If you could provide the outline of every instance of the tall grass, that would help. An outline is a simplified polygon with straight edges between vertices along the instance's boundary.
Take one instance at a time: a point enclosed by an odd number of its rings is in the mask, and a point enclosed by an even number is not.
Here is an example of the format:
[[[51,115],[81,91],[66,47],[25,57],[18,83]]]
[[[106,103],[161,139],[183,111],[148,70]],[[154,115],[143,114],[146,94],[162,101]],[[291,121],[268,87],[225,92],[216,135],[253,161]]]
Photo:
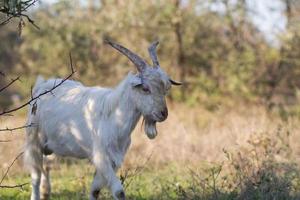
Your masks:
[[[282,199],[291,200],[300,198],[300,175],[299,166],[293,158],[289,138],[290,132],[279,127],[276,132],[255,134],[247,141],[249,146],[244,146],[235,151],[231,151],[223,150],[227,160],[220,162],[209,167],[204,167],[190,169],[189,178],[187,185],[183,186],[178,185],[172,189],[177,192],[178,199],[230,199],[253,200],[257,199],[266,200]]]
[[[283,120],[274,113],[269,113],[259,106],[240,106],[219,108],[213,112],[199,107],[190,107],[180,104],[170,105],[170,115],[167,121],[158,125],[159,134],[155,140],[147,140],[140,123],[132,135],[132,145],[125,159],[124,165],[118,174],[125,185],[129,199],[300,199],[300,172],[299,168],[300,142],[299,119],[293,117]],[[88,195],[93,169],[88,162],[69,159],[59,159],[60,163],[54,162],[52,179],[54,195],[54,199],[85,199]],[[22,150],[24,135],[23,131],[14,132],[0,135],[0,140],[12,140],[0,144],[0,166],[3,173],[18,151]],[[28,174],[24,171],[21,160],[10,171],[9,176],[5,179],[6,183],[11,184],[29,181]],[[28,198],[30,188],[26,186],[23,191],[17,190],[6,190],[0,189],[0,199],[24,199]],[[23,117],[15,117],[1,122],[1,127],[21,125],[25,122]],[[110,199],[109,193],[104,192],[104,197]]]

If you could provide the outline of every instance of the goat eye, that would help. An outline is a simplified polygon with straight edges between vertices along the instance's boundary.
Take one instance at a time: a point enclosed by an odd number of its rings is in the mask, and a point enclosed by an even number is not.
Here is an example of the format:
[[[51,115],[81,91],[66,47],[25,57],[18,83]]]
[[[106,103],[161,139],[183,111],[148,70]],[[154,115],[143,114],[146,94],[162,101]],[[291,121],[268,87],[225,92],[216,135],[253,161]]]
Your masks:
[[[149,88],[144,86],[143,88],[142,86],[142,90],[146,93],[151,93],[150,89]]]

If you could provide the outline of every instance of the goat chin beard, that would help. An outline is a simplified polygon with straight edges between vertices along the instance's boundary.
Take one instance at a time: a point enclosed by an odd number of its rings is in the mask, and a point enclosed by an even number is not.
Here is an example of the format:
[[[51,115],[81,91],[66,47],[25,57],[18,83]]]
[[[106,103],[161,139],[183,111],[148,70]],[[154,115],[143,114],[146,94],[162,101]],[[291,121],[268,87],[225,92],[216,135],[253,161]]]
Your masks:
[[[147,135],[149,139],[154,139],[157,135],[156,122],[154,121],[149,120],[145,119],[145,124],[144,128],[145,132]]]

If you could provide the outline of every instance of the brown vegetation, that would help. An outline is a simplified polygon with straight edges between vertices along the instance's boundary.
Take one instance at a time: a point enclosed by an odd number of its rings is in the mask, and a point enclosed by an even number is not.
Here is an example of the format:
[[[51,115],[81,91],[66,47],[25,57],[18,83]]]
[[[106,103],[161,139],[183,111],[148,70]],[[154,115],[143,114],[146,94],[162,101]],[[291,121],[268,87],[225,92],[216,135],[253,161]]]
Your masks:
[[[279,141],[282,139],[289,141],[290,155],[298,164],[300,161],[300,145],[298,141],[300,140],[300,133],[299,120],[296,118],[291,118],[286,122],[279,117],[269,113],[262,107],[251,106],[246,109],[243,107],[231,109],[229,108],[220,108],[218,111],[212,112],[200,107],[191,107],[180,104],[172,104],[170,107],[170,114],[166,122],[158,125],[159,136],[154,140],[149,140],[143,132],[141,123],[138,124],[132,136],[132,145],[124,163],[129,167],[133,167],[142,159],[152,154],[150,161],[151,165],[159,167],[163,165],[174,164],[183,165],[187,163],[193,166],[206,162],[218,162],[226,160],[226,156],[223,150],[232,152],[241,150],[250,146],[249,141],[254,140],[258,141],[267,136]],[[22,150],[22,146],[24,137],[24,130],[18,130],[1,134],[0,139],[10,141],[6,143],[1,143],[1,158],[2,168],[8,165],[15,155]],[[24,118],[20,117],[16,118],[6,118],[3,122],[7,127],[11,127],[24,124]],[[275,134],[279,129],[289,134],[279,136]],[[281,160],[287,159],[290,157],[275,157]],[[10,158],[6,155],[11,155]],[[11,148],[12,146],[18,148]]]

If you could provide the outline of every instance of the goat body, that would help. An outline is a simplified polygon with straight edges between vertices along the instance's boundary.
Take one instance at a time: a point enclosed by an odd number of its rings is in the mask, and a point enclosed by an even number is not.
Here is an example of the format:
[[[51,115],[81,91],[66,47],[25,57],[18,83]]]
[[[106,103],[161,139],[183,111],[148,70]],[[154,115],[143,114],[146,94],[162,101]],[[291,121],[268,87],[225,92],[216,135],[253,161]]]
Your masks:
[[[41,133],[41,146],[48,149],[61,156],[70,156],[80,158],[88,158],[94,162],[93,151],[107,151],[108,154],[112,154],[113,161],[118,167],[122,162],[124,155],[130,142],[130,134],[141,115],[130,103],[128,99],[128,82],[126,78],[116,89],[109,89],[98,87],[84,87],[81,83],[73,81],[67,81],[60,87],[54,90],[52,94],[42,97],[41,101],[37,101],[37,112],[35,118],[39,118],[38,128]],[[59,79],[51,79],[36,86],[33,94],[39,93],[52,88],[55,83],[59,82]]]
[[[29,166],[42,166],[42,153],[49,152],[62,156],[70,156],[78,158],[86,158],[93,162],[96,167],[96,170],[104,176],[108,176],[108,180],[112,181],[113,174],[121,165],[122,161],[131,141],[130,135],[142,114],[130,103],[130,85],[127,80],[133,75],[129,74],[127,78],[115,89],[109,89],[97,87],[86,87],[78,82],[68,80],[61,86],[57,88],[50,94],[42,96],[40,100],[36,102],[37,110],[35,114],[30,113],[28,117],[28,123],[33,125],[28,128],[29,136],[33,138],[28,140],[28,144],[26,150],[26,160]],[[51,89],[55,83],[62,81],[59,79],[51,79],[47,81],[43,81],[40,79],[36,84],[33,90],[33,95],[37,95],[42,92]],[[43,170],[36,167],[36,173],[43,172]],[[33,162],[40,159],[38,164]],[[112,186],[113,183],[106,183]],[[39,134],[32,136],[29,134]],[[38,191],[35,196],[39,195]],[[37,200],[37,197],[32,198]]]
[[[167,118],[168,112],[166,105],[165,98],[167,91],[171,88],[171,84],[179,84],[170,79],[167,75],[160,67],[155,53],[155,49],[158,43],[153,43],[149,50],[152,59],[155,66],[151,67],[137,55],[120,45],[110,42],[111,45],[125,55],[136,65],[139,72],[137,75],[130,73],[127,76],[118,86],[112,89],[97,87],[85,87],[79,82],[68,80],[48,94],[42,96],[38,99],[30,106],[28,116],[28,123],[32,125],[26,129],[27,133],[25,156],[25,161],[31,171],[32,183],[32,189],[31,200],[40,200],[40,186],[47,189],[43,195],[45,197],[49,197],[50,192],[49,167],[43,168],[44,155],[54,154],[62,156],[69,156],[77,158],[84,158],[89,159],[96,169],[96,172],[92,184],[90,195],[90,200],[97,199],[101,188],[107,186],[111,191],[114,199],[125,199],[125,194],[120,180],[116,177],[115,173],[122,163],[126,152],[131,142],[131,133],[142,115],[145,120],[145,132],[150,139],[154,138],[157,134],[156,127],[156,122],[162,122]],[[43,92],[51,90],[62,79],[55,79],[45,80],[39,76],[33,89],[33,96],[37,96]]]

